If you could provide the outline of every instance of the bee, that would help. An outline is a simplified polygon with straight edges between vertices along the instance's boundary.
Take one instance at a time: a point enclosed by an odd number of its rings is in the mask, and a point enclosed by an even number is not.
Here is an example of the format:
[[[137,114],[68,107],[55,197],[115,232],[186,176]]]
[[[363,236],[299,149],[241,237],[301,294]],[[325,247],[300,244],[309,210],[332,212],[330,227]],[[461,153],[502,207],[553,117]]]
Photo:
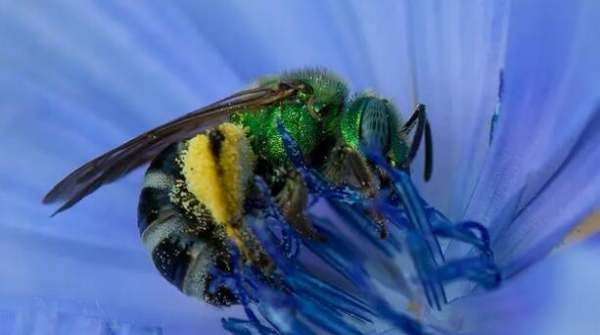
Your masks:
[[[142,241],[150,253],[154,264],[162,276],[184,293],[217,306],[225,306],[239,303],[235,293],[225,285],[214,288],[215,268],[224,273],[232,271],[232,256],[229,241],[233,241],[240,251],[243,261],[261,270],[267,279],[274,266],[248,226],[244,224],[245,202],[256,193],[252,183],[254,176],[260,176],[266,183],[287,223],[302,237],[317,239],[318,235],[303,212],[307,204],[308,189],[287,156],[278,126],[280,122],[297,143],[308,166],[318,171],[333,185],[353,187],[369,197],[375,196],[385,184],[385,175],[366,158],[367,151],[379,153],[393,166],[408,171],[424,136],[425,144],[425,161],[424,176],[427,181],[432,173],[432,145],[431,132],[424,105],[418,105],[410,118],[404,124],[391,102],[372,93],[362,93],[350,98],[347,87],[341,79],[325,69],[306,69],[260,79],[251,87],[144,133],[88,162],[64,178],[43,199],[44,203],[63,202],[55,214],[67,209],[102,186],[149,162],[139,200],[138,223]],[[412,142],[408,137],[415,128]]]

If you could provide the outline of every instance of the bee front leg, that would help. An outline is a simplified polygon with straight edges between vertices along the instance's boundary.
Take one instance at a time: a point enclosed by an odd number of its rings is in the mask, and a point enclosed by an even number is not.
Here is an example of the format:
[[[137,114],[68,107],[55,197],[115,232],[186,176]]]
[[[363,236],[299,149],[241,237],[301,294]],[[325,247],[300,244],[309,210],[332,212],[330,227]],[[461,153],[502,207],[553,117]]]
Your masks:
[[[338,144],[332,151],[330,157],[328,157],[324,170],[324,174],[328,181],[339,187],[349,185],[357,188],[368,197],[372,197],[376,196],[381,185],[378,176],[381,172],[375,168],[371,168],[362,154],[346,144]],[[387,236],[386,221],[383,215],[374,209],[369,210],[371,217],[378,228],[382,239]]]
[[[323,238],[314,228],[309,220],[304,213],[308,200],[308,191],[301,175],[295,171],[290,171],[282,190],[275,196],[276,203],[281,210],[286,220],[301,236],[312,239],[322,240]]]
[[[346,144],[338,144],[333,148],[324,168],[324,174],[328,181],[339,187],[349,185],[357,188],[367,196],[372,197],[376,195],[379,187],[379,184],[375,175],[364,157],[356,150]]]

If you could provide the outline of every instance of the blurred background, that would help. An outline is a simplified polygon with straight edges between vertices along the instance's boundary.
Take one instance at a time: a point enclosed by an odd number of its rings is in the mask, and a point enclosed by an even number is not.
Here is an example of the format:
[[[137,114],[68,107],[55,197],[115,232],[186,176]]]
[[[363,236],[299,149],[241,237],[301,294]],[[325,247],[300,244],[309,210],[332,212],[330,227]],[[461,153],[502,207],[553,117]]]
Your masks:
[[[528,25],[536,22],[525,15],[538,11],[530,2],[488,1],[381,1],[376,4],[360,1],[262,1],[176,2],[62,1],[0,1],[0,227],[0,334],[220,334],[220,318],[240,313],[236,308],[220,310],[186,297],[168,284],[155,270],[140,241],[136,223],[136,205],[144,171],[140,170],[88,197],[74,208],[50,219],[53,208],[41,205],[41,198],[57,181],[76,167],[141,132],[246,87],[259,76],[305,67],[324,66],[346,79],[353,91],[372,89],[395,102],[405,119],[418,101],[427,104],[434,132],[435,172],[431,183],[418,182],[425,198],[453,219],[464,216],[470,194],[478,180],[489,145],[490,121],[499,104],[500,77],[510,45],[522,46],[517,38]],[[563,13],[555,23],[567,29],[578,29],[573,23],[582,15],[584,5]],[[520,48],[510,56],[517,60]],[[415,169],[422,169],[420,156]]]

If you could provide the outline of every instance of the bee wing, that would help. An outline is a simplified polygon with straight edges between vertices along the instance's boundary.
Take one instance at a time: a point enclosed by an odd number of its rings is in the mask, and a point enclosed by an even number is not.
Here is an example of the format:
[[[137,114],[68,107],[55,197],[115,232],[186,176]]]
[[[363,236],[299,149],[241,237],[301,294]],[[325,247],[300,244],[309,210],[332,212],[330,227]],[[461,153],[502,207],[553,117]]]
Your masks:
[[[270,105],[276,103],[294,95],[304,87],[302,83],[294,83],[281,82],[275,87],[260,87],[239,92],[205,107],[201,108],[138,136],[90,161],[74,171],[53,187],[43,200],[45,204],[64,201],[62,205],[53,215],[69,208],[86,196],[93,192],[103,185],[116,180],[151,160],[170,144],[190,137],[202,130],[225,121],[230,114],[241,109],[252,108]]]

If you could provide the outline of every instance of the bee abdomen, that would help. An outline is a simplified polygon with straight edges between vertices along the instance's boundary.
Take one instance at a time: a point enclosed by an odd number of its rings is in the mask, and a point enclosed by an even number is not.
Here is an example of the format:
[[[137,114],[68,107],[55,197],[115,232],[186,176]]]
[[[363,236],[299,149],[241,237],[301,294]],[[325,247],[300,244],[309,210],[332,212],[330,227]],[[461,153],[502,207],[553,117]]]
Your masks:
[[[147,171],[144,178],[144,184],[141,193],[138,208],[138,226],[141,235],[148,226],[158,218],[161,208],[171,206],[170,195],[170,189],[174,186],[176,178],[180,178],[180,173],[176,164],[177,153],[181,150],[182,145],[178,143],[168,147],[154,159]]]
[[[163,277],[185,294],[196,297],[215,305],[229,305],[237,303],[235,296],[228,287],[217,287],[214,292],[209,292],[209,287],[213,279],[210,271],[215,268],[224,271],[228,271],[228,261],[229,255],[224,245],[214,238],[215,227],[209,214],[196,216],[184,210],[172,202],[172,191],[178,187],[177,180],[182,178],[177,161],[179,155],[184,148],[184,144],[178,143],[168,147],[152,162],[146,174],[138,208],[138,225],[143,242],[149,252],[156,267]]]

